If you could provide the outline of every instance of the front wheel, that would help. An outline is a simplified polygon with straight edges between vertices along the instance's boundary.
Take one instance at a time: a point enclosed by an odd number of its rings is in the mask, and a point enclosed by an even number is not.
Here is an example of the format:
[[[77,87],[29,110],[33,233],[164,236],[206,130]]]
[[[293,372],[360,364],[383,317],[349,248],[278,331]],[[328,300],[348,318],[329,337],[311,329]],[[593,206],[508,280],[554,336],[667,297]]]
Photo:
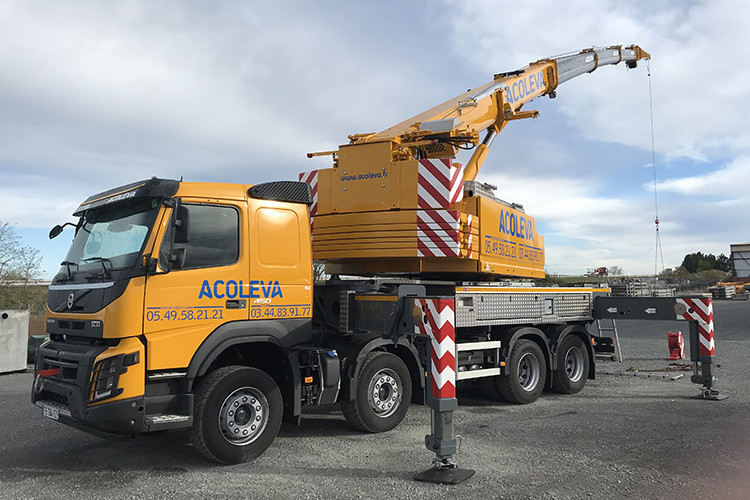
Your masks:
[[[584,342],[581,338],[574,335],[565,337],[557,350],[557,367],[552,385],[553,390],[560,393],[573,394],[580,392],[585,385],[589,374],[589,354]]]
[[[394,428],[402,421],[406,414],[411,400],[412,390],[411,378],[407,367],[400,358],[390,353],[376,351],[368,354],[364,359],[357,383],[355,400],[342,402],[342,411],[349,424],[358,429],[374,433],[387,431]]]
[[[240,366],[228,366],[217,369],[205,377],[198,385],[195,392],[194,424],[191,430],[191,440],[198,451],[209,459],[226,464],[234,464],[249,461],[261,455],[270,445],[278,433],[282,421],[283,403],[279,388],[272,378],[258,369]]]

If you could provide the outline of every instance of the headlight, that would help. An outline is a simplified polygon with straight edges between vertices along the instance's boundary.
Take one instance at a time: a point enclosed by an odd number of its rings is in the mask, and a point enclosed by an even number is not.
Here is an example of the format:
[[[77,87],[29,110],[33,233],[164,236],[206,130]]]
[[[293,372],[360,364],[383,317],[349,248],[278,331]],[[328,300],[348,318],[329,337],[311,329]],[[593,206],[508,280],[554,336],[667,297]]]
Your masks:
[[[92,373],[91,382],[91,390],[89,396],[90,402],[95,402],[116,396],[123,392],[123,388],[118,388],[119,376],[127,371],[127,366],[135,364],[139,362],[139,353],[135,352],[127,355],[120,354],[97,362]]]

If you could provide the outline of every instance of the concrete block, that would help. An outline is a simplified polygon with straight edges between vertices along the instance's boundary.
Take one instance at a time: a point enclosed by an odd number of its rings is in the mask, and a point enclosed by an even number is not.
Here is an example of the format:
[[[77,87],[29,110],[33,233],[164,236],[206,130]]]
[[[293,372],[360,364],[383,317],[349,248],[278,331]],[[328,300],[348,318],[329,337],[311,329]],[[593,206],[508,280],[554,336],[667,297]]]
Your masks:
[[[0,310],[0,373],[4,373],[25,370],[27,366],[27,357],[28,335],[29,315],[29,311],[5,310]]]

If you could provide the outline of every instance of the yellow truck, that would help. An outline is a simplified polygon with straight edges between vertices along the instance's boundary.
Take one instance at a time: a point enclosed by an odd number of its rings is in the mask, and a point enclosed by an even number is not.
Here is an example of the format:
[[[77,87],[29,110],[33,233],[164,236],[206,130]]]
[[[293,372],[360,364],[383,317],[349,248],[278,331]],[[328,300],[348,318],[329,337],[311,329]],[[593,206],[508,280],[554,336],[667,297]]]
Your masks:
[[[437,414],[426,446],[437,454],[436,469],[451,468],[455,444],[449,412],[456,408],[455,387],[462,380],[478,379],[490,397],[517,403],[533,403],[545,388],[576,394],[595,373],[595,352],[586,325],[594,321],[596,298],[608,294],[604,289],[531,287],[503,283],[510,278],[544,276],[543,240],[523,208],[496,198],[491,187],[473,180],[493,138],[510,120],[536,115],[520,108],[534,97],[553,94],[559,82],[621,60],[632,66],[647,54],[637,47],[607,47],[539,61],[519,71],[496,75],[493,81],[384,132],[351,136],[351,142],[332,152],[334,167],[300,174],[300,180],[247,184],[198,183],[152,178],[93,195],[76,209],[75,237],[60,270],[49,288],[46,325],[50,340],[38,348],[32,400],[47,417],[96,434],[134,434],[187,428],[198,452],[223,464],[255,459],[273,442],[283,420],[297,422],[305,406],[339,403],[346,421],[366,432],[385,432],[402,422],[411,401],[426,401]],[[323,261],[332,277],[322,284],[313,282],[313,259]],[[477,149],[465,168],[452,161],[459,147]],[[54,227],[49,237],[60,235],[65,225]],[[489,130],[481,144],[478,132]]]

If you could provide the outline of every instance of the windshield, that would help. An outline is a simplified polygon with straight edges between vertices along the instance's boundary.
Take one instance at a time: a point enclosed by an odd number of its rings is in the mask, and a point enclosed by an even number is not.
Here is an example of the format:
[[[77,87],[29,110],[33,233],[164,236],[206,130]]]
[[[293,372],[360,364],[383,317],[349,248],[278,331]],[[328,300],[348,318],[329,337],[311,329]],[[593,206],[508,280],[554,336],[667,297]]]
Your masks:
[[[159,204],[155,198],[140,198],[117,204],[107,205],[86,211],[60,272],[95,271],[129,268],[136,262],[156,215]]]

